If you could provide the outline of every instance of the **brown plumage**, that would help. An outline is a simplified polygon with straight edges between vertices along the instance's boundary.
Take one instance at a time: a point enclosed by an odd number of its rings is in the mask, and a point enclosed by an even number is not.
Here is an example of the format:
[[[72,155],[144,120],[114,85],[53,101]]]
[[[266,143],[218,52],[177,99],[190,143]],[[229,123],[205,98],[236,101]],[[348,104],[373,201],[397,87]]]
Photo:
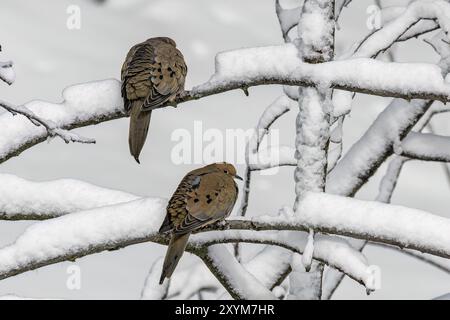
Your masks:
[[[168,204],[166,217],[159,231],[161,233],[172,231],[172,236],[167,251],[164,262],[160,282],[161,285],[165,278],[170,278],[175,268],[185,249],[189,237],[192,232],[209,224],[225,218],[231,213],[238,195],[238,188],[233,178],[242,179],[236,174],[236,170],[233,165],[226,163],[216,163],[191,171],[183,178]]]
[[[151,110],[164,105],[171,103],[177,95],[184,91],[184,86],[187,69],[182,53],[176,48],[176,44],[172,39],[163,37],[149,39],[132,47],[129,51],[123,64],[121,72],[122,88],[122,94],[125,110],[130,113],[129,144],[130,153],[139,164],[139,156],[146,139],[151,116]]]

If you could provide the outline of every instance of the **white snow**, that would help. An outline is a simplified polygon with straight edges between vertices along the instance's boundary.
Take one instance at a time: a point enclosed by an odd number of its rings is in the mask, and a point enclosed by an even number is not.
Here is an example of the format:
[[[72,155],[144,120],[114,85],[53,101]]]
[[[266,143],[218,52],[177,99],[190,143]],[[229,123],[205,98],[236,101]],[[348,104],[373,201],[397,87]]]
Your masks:
[[[417,1],[412,3],[404,10],[397,8],[392,13],[397,14],[401,13],[398,17],[393,18],[380,29],[375,32],[361,43],[356,53],[350,52],[339,58],[341,59],[354,58],[359,58],[363,57],[368,58],[374,56],[384,49],[387,48],[398,39],[405,35],[406,31],[419,20],[424,19],[432,20],[437,19],[440,27],[447,31],[450,31],[450,5],[448,2],[441,0],[433,0],[431,1]]]
[[[321,193],[307,193],[300,203],[298,209],[300,213],[296,221],[316,230],[321,230],[327,232],[333,232],[371,239],[421,251],[435,254],[444,257],[450,257],[450,219],[445,218],[420,210],[372,201],[367,201]]]
[[[171,299],[183,300],[193,298],[196,293],[200,290],[205,289],[214,294],[215,296],[223,294],[225,290],[217,279],[209,270],[203,262],[199,261],[192,266],[184,269],[176,270],[170,280],[167,297]],[[158,281],[157,280],[154,284],[159,287]],[[161,269],[159,269],[158,278],[159,279]],[[168,284],[168,280],[163,283]]]
[[[42,182],[34,182],[23,179],[13,175],[5,174],[0,174],[0,216],[5,219],[11,219],[17,217],[24,219],[42,219],[54,217],[82,210],[125,202],[138,199],[138,197],[127,193],[100,187],[81,181],[70,179],[65,179]]]
[[[261,147],[262,142],[269,132],[270,126],[281,116],[291,110],[291,108],[296,107],[297,103],[288,98],[285,94],[278,98],[266,108],[261,116],[255,129],[255,132],[249,140],[247,145],[246,156],[246,160],[247,164],[251,170],[262,170],[278,166],[295,165],[296,161],[294,157],[295,150],[291,147],[287,146],[278,146],[272,145]]]
[[[446,136],[441,136],[433,134],[411,132],[406,138],[402,140],[401,147],[403,155],[416,159],[437,161],[450,162],[450,138]]]
[[[161,300],[167,297],[169,285],[172,281],[166,281],[161,285],[159,285],[159,280],[162,269],[164,258],[160,258],[155,260],[144,283],[144,286],[141,293],[141,300]]]
[[[13,63],[10,61],[6,62],[0,62],[0,79],[10,85],[15,81],[15,76],[16,78],[15,72],[13,67]]]
[[[280,0],[276,0],[276,12],[280,23],[280,27],[282,31],[284,39],[287,40],[287,36],[290,30],[293,28],[297,26],[302,9],[303,5],[303,1],[301,1],[299,6],[291,9],[284,9],[280,4]]]
[[[207,250],[209,259],[214,267],[218,269],[223,279],[238,295],[247,299],[256,300],[273,300],[275,297],[270,290],[265,287],[236,260],[227,249],[225,245],[212,245]]]
[[[68,257],[74,258],[83,256],[89,253],[97,252],[120,245],[124,246],[145,241],[157,241],[157,231],[165,214],[166,201],[162,199],[140,199],[132,201],[73,213],[49,220],[36,223],[28,228],[13,244],[0,249],[0,278],[11,276],[16,272],[23,272],[29,268],[34,269]],[[331,265],[345,272],[358,281],[365,283],[364,273],[367,268],[364,257],[358,252],[352,249],[346,242],[335,237],[317,235],[314,253],[314,257]],[[306,237],[302,238],[303,233],[294,232],[229,230],[220,232],[210,232],[192,235],[190,243],[197,246],[207,243],[219,242],[225,239],[233,239],[252,242],[267,241],[283,244],[300,252],[306,243]],[[255,275],[264,284],[268,284],[274,279],[264,274],[267,270],[259,270],[253,266],[258,262],[253,262],[245,266],[250,270],[255,269]],[[224,267],[228,272],[238,272],[241,267],[236,260]],[[91,191],[95,188],[86,184],[87,189],[82,189],[83,185],[66,180],[66,186],[80,187],[83,192]],[[93,194],[105,194],[107,200],[112,193],[108,190],[99,189]],[[248,283],[253,282],[242,275],[233,281]],[[63,204],[57,204],[65,210],[74,209],[71,205]],[[46,186],[43,182],[43,189],[55,186],[58,184]],[[216,259],[220,258],[224,253],[217,253]],[[48,208],[38,203],[37,207],[43,207],[46,211]],[[244,294],[253,294],[242,289]],[[88,206],[89,198],[85,198]],[[280,219],[287,219],[283,215]]]
[[[414,100],[410,103],[401,99],[394,99],[389,105],[377,118],[364,134],[349,150],[337,164],[333,171],[328,175],[326,189],[328,193],[350,196],[360,185],[366,181],[371,169],[378,164],[385,154],[391,150],[396,140],[406,132],[408,126],[415,124],[420,117],[427,109],[429,105],[426,101],[420,100]]]
[[[333,108],[333,116],[335,117],[339,117],[348,114],[351,110],[353,93],[348,91],[339,90],[335,90],[334,89],[332,98]]]
[[[450,84],[445,81],[441,74],[440,68],[434,64],[420,63],[406,63],[384,62],[366,58],[334,61],[318,64],[303,63],[298,56],[297,49],[293,43],[284,45],[233,50],[220,53],[216,56],[216,71],[209,81],[193,88],[194,92],[208,91],[218,87],[227,87],[238,84],[243,85],[255,83],[270,83],[329,86],[340,88],[349,88],[354,91],[371,92],[375,94],[391,95],[418,96],[434,95],[450,100]]]
[[[95,81],[71,86],[65,89],[62,94],[64,101],[60,103],[54,103],[36,100],[26,103],[24,106],[32,112],[42,118],[51,121],[61,127],[70,126],[76,123],[96,123],[103,119],[111,119],[123,114],[122,100],[120,92],[120,81],[113,79]],[[38,127],[29,121],[26,117],[19,115],[13,116],[9,113],[2,113],[0,116],[0,126],[2,130],[0,137],[0,161],[5,159],[8,155],[12,154],[28,144],[34,144],[38,139],[46,138],[47,134],[45,127]]]
[[[313,257],[314,247],[314,232],[313,230],[309,230],[307,241],[306,245],[305,246],[304,251],[302,255],[302,263],[306,271],[309,271],[311,267]]]
[[[251,273],[267,288],[271,288],[282,275],[282,273],[286,271],[289,264],[287,262],[292,253],[292,252],[283,248],[272,246],[267,246],[249,261],[243,264],[246,270]]]
[[[26,229],[24,233],[12,244],[0,249],[0,278],[8,277],[13,272],[30,265],[36,267],[51,263],[52,259],[57,259],[62,257],[79,256],[86,254],[92,250],[105,250],[105,246],[113,246],[120,243],[134,243],[145,238],[155,236],[165,214],[166,201],[162,199],[152,198],[137,200],[117,205],[103,207],[70,214],[53,219],[36,223]]]

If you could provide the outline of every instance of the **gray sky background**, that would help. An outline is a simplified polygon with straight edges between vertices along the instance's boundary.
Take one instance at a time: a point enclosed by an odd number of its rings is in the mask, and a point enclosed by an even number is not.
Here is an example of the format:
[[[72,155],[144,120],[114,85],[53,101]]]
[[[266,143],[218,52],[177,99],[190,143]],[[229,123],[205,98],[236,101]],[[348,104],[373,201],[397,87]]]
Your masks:
[[[112,0],[102,7],[87,0],[42,0],[38,1],[2,0],[0,11],[0,43],[3,49],[0,60],[14,60],[17,80],[10,88],[0,83],[0,94],[2,99],[18,104],[37,99],[61,102],[61,92],[67,85],[107,78],[118,78],[124,57],[131,46],[152,36],[168,36],[175,39],[189,66],[186,88],[206,81],[214,70],[214,57],[217,52],[236,48],[280,44],[282,40],[272,0],[134,0],[130,1]],[[28,150],[0,166],[0,172],[10,173],[32,180],[41,181],[62,178],[73,178],[145,196],[169,197],[184,174],[198,165],[174,165],[170,158],[171,148],[176,144],[169,139],[174,129],[183,128],[192,131],[194,120],[202,120],[204,129],[253,128],[266,105],[282,93],[279,86],[250,88],[250,97],[245,97],[241,91],[235,91],[183,104],[178,109],[168,108],[154,112],[148,138],[141,159],[142,165],[137,165],[129,154],[127,142],[128,120],[123,119],[77,130],[80,134],[97,139],[96,145],[65,144],[56,139]],[[155,257],[164,255],[164,247],[152,244],[140,244],[117,251],[93,255],[76,261],[82,272],[82,289],[73,292],[66,288],[68,262],[50,266],[0,281],[0,295],[10,293],[31,297],[86,298],[138,298],[146,275]],[[397,298],[404,299],[432,298],[450,291],[449,276],[409,257],[384,249],[369,247],[365,252],[371,263],[382,267],[382,288],[367,299]],[[406,164],[393,199],[393,203],[424,209],[447,217],[450,203],[449,190],[441,165],[414,161]],[[255,215],[274,212],[284,205],[292,205],[294,198],[293,168],[284,168],[276,176],[254,176],[249,212]],[[351,116],[346,120],[344,142],[345,151],[362,134],[390,99],[357,96]],[[337,38],[337,52],[342,52],[368,32],[366,9],[373,1],[354,1],[343,14]],[[401,61],[435,62],[438,56],[418,39],[398,47],[398,55]],[[27,222],[0,222],[0,246],[10,244],[31,223]],[[296,113],[294,109],[274,126],[279,129],[283,145],[294,142]],[[344,299],[366,299],[364,288],[347,278],[334,297]],[[81,7],[81,30],[66,29],[67,7],[73,4]],[[384,165],[357,197],[374,200],[380,178],[384,172]],[[445,116],[433,121],[440,134],[450,134]],[[191,264],[196,258],[185,256],[181,267]],[[237,168],[243,174],[244,167]]]

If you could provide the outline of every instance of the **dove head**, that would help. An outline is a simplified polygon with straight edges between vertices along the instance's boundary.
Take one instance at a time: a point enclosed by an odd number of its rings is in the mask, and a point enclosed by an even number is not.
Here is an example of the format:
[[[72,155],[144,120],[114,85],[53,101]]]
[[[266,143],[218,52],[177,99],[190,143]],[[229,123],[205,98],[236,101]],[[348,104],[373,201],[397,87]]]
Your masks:
[[[224,162],[222,163],[217,163],[213,164],[215,170],[222,172],[234,178],[241,180],[244,180],[239,176],[237,175],[237,171],[235,167],[231,164]]]
[[[172,45],[172,46],[176,47],[176,42],[172,39],[168,37],[158,37],[155,39],[157,39],[168,44]]]

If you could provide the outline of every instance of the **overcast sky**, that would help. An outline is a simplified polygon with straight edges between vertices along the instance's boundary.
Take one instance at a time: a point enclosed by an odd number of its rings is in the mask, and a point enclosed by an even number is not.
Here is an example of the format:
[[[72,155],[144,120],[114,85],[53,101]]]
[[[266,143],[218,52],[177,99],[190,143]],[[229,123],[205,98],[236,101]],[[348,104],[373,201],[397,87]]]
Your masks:
[[[168,36],[175,39],[189,66],[186,88],[205,82],[214,71],[214,56],[218,52],[235,48],[281,44],[282,40],[272,0],[127,0],[111,0],[101,7],[88,0],[42,0],[38,1],[2,0],[0,11],[0,41],[3,51],[0,55],[2,61],[10,59],[14,61],[18,80],[10,87],[0,83],[1,98],[16,104],[36,99],[61,102],[61,90],[70,85],[99,79],[119,78],[121,65],[129,47],[153,36]],[[174,165],[169,155],[175,144],[170,135],[180,127],[193,133],[194,121],[201,121],[204,129],[248,129],[254,127],[264,108],[282,92],[278,85],[250,88],[250,96],[246,98],[241,91],[234,91],[182,104],[178,109],[167,108],[154,112],[148,138],[141,157],[141,165],[136,164],[128,151],[128,118],[76,130],[81,135],[97,139],[96,145],[65,144],[57,139],[36,146],[0,166],[0,172],[15,174],[28,179],[40,181],[62,178],[75,178],[109,188],[118,189],[144,196],[170,197],[184,173],[199,165]],[[66,286],[68,262],[50,266],[0,281],[0,294],[12,293],[30,297],[86,298],[138,298],[146,275],[155,257],[163,255],[165,248],[154,244],[140,244],[117,251],[88,256],[77,261],[82,273],[82,290],[69,290]],[[369,247],[365,252],[371,263],[382,268],[382,289],[372,294],[368,299],[399,298],[432,298],[450,291],[449,279],[447,275],[409,257],[379,248]],[[442,215],[448,215],[447,209],[450,205],[449,188],[440,165],[431,163],[409,162],[405,166],[392,202],[425,210]],[[293,168],[284,168],[275,176],[254,176],[249,213],[256,215],[275,212],[284,205],[292,205],[294,198]],[[346,120],[344,140],[345,151],[358,138],[390,100],[357,95],[351,116]],[[353,42],[368,34],[366,9],[373,1],[356,1],[343,13],[337,38],[337,52],[344,52]],[[415,61],[436,62],[437,56],[419,40],[412,40],[396,50],[400,61]],[[1,222],[0,227],[0,246],[10,244],[31,223],[27,222]],[[283,144],[292,144],[294,140],[296,111],[292,111],[276,123]],[[365,289],[347,278],[334,297],[346,299],[366,299]],[[357,196],[364,199],[374,199],[385,165]],[[81,29],[69,30],[66,25],[68,15],[67,8],[76,4],[81,10]],[[447,117],[432,122],[441,134],[448,134]],[[196,258],[184,256],[180,267],[196,262]],[[242,176],[245,167],[237,166]]]

